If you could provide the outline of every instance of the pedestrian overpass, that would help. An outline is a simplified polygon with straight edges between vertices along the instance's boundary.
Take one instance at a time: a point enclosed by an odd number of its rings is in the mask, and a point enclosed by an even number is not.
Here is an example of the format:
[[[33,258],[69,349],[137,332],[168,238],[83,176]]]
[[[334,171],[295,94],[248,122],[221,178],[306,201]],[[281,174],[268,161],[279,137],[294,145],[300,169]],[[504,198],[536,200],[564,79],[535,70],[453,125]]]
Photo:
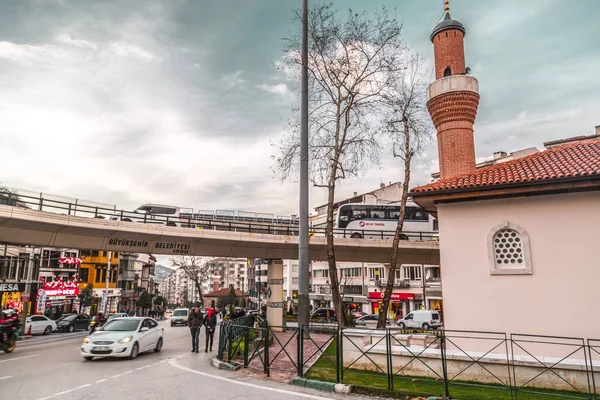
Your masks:
[[[168,226],[163,224],[141,223],[70,215],[37,210],[30,208],[0,205],[0,243],[49,247],[141,253],[160,255],[183,255],[278,259],[298,259],[298,237],[287,233],[280,227],[262,228],[258,234],[251,229],[241,233],[238,229],[223,230],[217,229],[194,229],[177,226]],[[390,239],[365,239],[335,238],[336,261],[388,263],[391,244]],[[399,247],[398,264],[439,264],[439,243],[430,239],[401,241]],[[310,239],[310,259],[327,261],[326,240],[324,236],[313,235]]]

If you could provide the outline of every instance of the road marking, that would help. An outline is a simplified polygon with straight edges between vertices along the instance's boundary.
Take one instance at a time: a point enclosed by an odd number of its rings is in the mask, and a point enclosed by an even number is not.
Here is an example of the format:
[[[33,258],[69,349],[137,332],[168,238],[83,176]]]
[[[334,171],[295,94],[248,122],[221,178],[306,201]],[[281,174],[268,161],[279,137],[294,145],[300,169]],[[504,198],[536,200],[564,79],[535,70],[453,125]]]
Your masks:
[[[95,381],[96,384],[104,382],[108,380],[109,379],[103,379]]]
[[[5,362],[12,361],[16,360],[29,358],[39,356],[39,354],[34,354],[36,355],[32,355],[26,356],[13,358],[4,360],[0,360],[0,363]]]
[[[176,358],[169,361],[170,365],[181,370],[214,379],[216,379],[230,383],[236,384],[262,390],[274,392],[289,395],[311,399],[320,400],[327,400],[327,398],[303,393],[269,387],[259,385],[227,378],[217,375],[207,373],[195,370],[178,364]]]
[[[127,371],[122,374],[128,374],[134,372],[131,370],[129,371]]]
[[[91,384],[85,384],[71,389],[60,392],[50,396],[38,399],[39,400],[45,400],[49,399],[69,393],[83,388],[91,386]]]
[[[120,377],[122,374],[116,374],[118,375],[114,375],[108,378],[108,379],[112,379]]]
[[[0,377],[0,381],[1,380],[7,379],[13,377],[11,376],[6,376],[4,377]]]

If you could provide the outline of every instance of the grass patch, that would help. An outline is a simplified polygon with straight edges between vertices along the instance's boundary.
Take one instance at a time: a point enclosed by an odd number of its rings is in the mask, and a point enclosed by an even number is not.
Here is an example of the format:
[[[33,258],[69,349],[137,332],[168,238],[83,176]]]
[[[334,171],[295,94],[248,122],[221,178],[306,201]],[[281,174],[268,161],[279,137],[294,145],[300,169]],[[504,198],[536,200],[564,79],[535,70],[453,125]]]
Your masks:
[[[393,383],[394,390],[388,390],[388,378],[387,374],[352,368],[348,368],[343,371],[343,383],[353,385],[361,392],[369,394],[376,393],[380,395],[398,398],[409,398],[419,396],[442,396],[445,392],[444,381],[424,377],[394,376]],[[511,400],[511,393],[508,388],[498,385],[487,384],[483,386],[472,382],[454,381],[449,384],[449,391],[452,397],[461,400]],[[336,353],[337,339],[334,339],[323,353],[319,359],[306,373],[305,378],[330,382],[336,382]],[[530,388],[519,390],[518,395],[518,400],[577,399],[587,399],[592,398],[575,392]],[[513,392],[512,400],[516,394]]]

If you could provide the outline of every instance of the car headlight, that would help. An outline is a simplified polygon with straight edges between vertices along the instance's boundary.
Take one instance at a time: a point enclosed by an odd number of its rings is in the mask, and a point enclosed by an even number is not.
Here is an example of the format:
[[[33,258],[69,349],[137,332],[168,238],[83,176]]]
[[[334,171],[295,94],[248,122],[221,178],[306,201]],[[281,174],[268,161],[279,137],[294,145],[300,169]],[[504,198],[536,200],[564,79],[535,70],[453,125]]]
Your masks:
[[[86,338],[83,339],[83,343],[89,343],[90,341],[90,339],[86,337]]]
[[[132,340],[132,336],[131,336],[124,338],[118,341],[121,343],[128,343]]]

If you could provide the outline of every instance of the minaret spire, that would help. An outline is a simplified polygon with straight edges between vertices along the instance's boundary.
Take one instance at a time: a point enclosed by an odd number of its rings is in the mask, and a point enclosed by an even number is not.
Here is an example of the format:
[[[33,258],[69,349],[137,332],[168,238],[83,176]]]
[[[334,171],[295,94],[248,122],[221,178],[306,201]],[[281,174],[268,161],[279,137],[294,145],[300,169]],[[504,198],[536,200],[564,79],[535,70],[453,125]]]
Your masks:
[[[445,13],[448,14],[449,14],[450,11],[449,0],[445,0],[444,2],[445,6]]]

